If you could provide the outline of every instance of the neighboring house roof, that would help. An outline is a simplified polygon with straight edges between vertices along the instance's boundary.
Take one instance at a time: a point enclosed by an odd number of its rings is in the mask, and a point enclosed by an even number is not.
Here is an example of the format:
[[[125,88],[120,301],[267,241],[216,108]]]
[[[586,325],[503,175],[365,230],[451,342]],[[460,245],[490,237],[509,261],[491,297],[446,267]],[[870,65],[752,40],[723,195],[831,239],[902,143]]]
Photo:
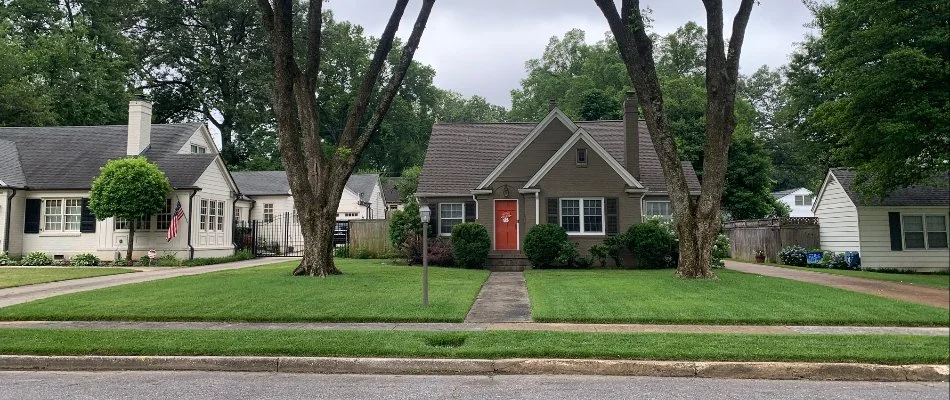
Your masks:
[[[882,199],[867,197],[856,191],[854,185],[855,172],[845,168],[833,168],[829,172],[841,185],[854,204],[859,206],[950,206],[950,184],[946,175],[942,181],[938,181],[931,185],[914,185],[904,188],[895,189]]]
[[[20,166],[18,150],[14,142],[7,140],[0,139],[0,187],[10,187],[17,188],[25,186],[25,178]]]
[[[383,196],[385,203],[402,203],[403,201],[402,197],[398,191],[397,186],[404,178],[400,177],[389,177],[384,179],[382,183]]]
[[[49,127],[14,127],[0,128],[0,141],[14,142],[18,158],[18,166],[23,176],[23,184],[31,190],[42,189],[88,189],[102,166],[109,160],[125,157],[128,134],[128,125],[109,125],[103,126]],[[143,154],[164,171],[172,186],[176,188],[193,187],[200,176],[215,159],[217,154],[176,154],[201,126],[200,122],[180,124],[155,124],[151,126],[150,146]],[[10,153],[9,146],[0,145],[0,165],[4,171],[0,173],[4,176],[8,173],[5,168]]]
[[[231,173],[241,193],[250,196],[279,195],[291,195],[291,192],[285,171],[236,171]],[[379,179],[379,174],[353,174],[347,181],[346,188],[358,195],[360,193],[364,193],[367,201],[372,193]]]
[[[433,126],[422,174],[418,188],[418,193],[459,194],[469,194],[470,190],[475,189],[538,124],[534,123],[460,123],[456,124],[437,124]],[[625,132],[623,120],[610,121],[588,121],[576,122],[577,126],[584,129],[621,165],[625,164]],[[656,152],[644,121],[639,121],[640,162],[641,172],[638,181],[652,192],[667,192],[667,186]],[[691,165],[684,160],[683,164],[689,189],[695,191],[700,190],[700,184]]]
[[[777,199],[780,199],[804,188],[800,187],[798,188],[789,189],[770,193]]]

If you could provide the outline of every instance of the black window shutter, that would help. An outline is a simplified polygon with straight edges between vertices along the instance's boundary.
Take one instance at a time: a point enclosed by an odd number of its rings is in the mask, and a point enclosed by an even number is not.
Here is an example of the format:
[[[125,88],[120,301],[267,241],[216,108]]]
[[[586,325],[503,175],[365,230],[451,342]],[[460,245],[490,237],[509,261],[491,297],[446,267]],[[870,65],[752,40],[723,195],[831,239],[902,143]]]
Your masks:
[[[476,202],[472,201],[468,201],[470,202],[465,202],[464,207],[464,218],[465,222],[475,222],[476,218]]]
[[[559,198],[547,198],[547,223],[551,224],[560,225],[559,216]]]
[[[902,243],[901,220],[901,214],[898,212],[889,212],[888,216],[890,232],[891,250],[898,251],[902,251],[903,249]]]
[[[80,232],[83,233],[94,233],[96,230],[96,218],[91,212],[88,207],[89,203],[89,198],[82,198],[81,209]]]
[[[618,233],[619,218],[618,205],[618,198],[606,198],[604,208],[605,211],[606,235],[617,235]]]
[[[24,233],[39,233],[40,225],[41,199],[26,199],[25,210]]]

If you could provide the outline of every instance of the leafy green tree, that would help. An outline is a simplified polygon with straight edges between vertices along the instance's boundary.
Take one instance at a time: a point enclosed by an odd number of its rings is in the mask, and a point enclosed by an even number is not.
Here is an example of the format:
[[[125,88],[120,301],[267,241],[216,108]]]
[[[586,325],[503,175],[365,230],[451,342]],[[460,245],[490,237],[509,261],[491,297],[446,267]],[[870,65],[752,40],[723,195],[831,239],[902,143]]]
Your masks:
[[[728,169],[722,197],[722,207],[724,212],[728,214],[731,219],[737,220],[762,218],[776,213],[774,196],[771,195],[771,184],[772,165],[769,154],[754,137],[747,127],[738,127],[735,133],[729,152]]]
[[[163,172],[154,164],[142,157],[132,157],[108,161],[100,170],[100,174],[93,180],[90,192],[89,208],[99,221],[111,217],[132,221],[129,225],[129,234],[126,259],[131,262],[135,229],[134,221],[149,217],[162,211],[165,206],[168,193],[171,189],[169,181]]]
[[[414,202],[414,196],[417,190],[418,185],[422,170],[421,166],[416,166],[404,169],[401,176],[401,180],[397,183],[396,188],[403,200],[408,203],[410,202]]]
[[[485,98],[475,95],[467,99],[460,94],[450,90],[439,90],[438,97],[438,102],[435,119],[438,122],[452,122],[457,123],[466,122],[470,123],[487,122],[503,122],[508,120],[508,111],[503,107],[489,103]]]
[[[808,38],[794,57],[788,73],[791,102],[790,118],[805,142],[816,144],[810,148],[813,158],[817,149],[827,152],[825,164],[850,167],[856,170],[858,187],[869,194],[884,195],[892,189],[926,181],[936,175],[946,174],[950,166],[950,87],[950,31],[947,26],[950,4],[941,0],[924,0],[912,1],[840,0],[833,3],[819,3],[814,6],[815,24],[821,35]]]

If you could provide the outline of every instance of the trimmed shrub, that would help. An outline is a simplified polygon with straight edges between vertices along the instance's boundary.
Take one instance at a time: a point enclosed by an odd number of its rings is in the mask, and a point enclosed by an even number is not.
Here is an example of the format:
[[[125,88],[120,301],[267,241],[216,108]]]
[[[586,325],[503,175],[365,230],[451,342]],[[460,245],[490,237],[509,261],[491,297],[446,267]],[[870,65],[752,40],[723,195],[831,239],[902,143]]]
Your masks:
[[[389,224],[389,235],[390,241],[394,247],[398,247],[405,243],[408,237],[412,235],[422,235],[422,225],[419,212],[419,203],[411,202],[405,205],[404,210],[399,210],[392,212]]]
[[[627,247],[626,242],[626,234],[621,234],[615,236],[609,237],[604,240],[604,245],[607,249],[607,256],[611,258],[616,268],[622,268],[624,264],[623,255],[624,251]]]
[[[826,268],[833,269],[851,269],[845,260],[843,253],[826,252],[823,256],[823,259],[821,265]]]
[[[16,260],[10,258],[8,253],[4,252],[0,252],[0,266],[16,265],[17,264]]]
[[[350,254],[352,258],[359,259],[365,259],[376,258],[376,256],[373,252],[368,249],[364,247],[356,247],[352,249]]]
[[[625,234],[628,247],[632,252],[638,268],[653,269],[675,267],[678,262],[678,253],[677,240],[666,227],[662,226],[660,222],[655,220],[650,220],[643,223],[631,225]]]
[[[189,260],[184,260],[181,265],[186,267],[209,265],[225,263],[246,260],[255,258],[252,252],[245,250],[241,250],[232,255],[223,257],[197,258]]]
[[[52,265],[53,261],[52,257],[42,252],[33,252],[28,254],[21,259],[21,265],[26,266],[45,266]]]
[[[158,266],[167,267],[176,267],[181,266],[181,261],[177,259],[177,257],[173,254],[164,254],[166,255],[159,256],[156,260]]]
[[[561,226],[553,224],[539,224],[530,228],[526,235],[524,243],[524,253],[532,264],[536,267],[542,268],[550,266],[556,262],[561,252],[562,247],[567,241],[567,233]]]
[[[562,242],[560,250],[556,259],[557,263],[566,267],[572,268],[578,265],[578,261],[581,257],[576,243],[566,242]]]
[[[429,239],[428,249],[429,264],[447,267],[454,267],[456,264],[454,253],[451,242],[449,240],[442,238],[435,238],[433,239]]]
[[[461,223],[454,226],[452,230],[451,239],[452,250],[456,262],[460,267],[467,268],[482,268],[488,257],[489,251],[491,246],[490,237],[485,227],[476,223]]]
[[[807,266],[807,255],[808,251],[804,248],[800,246],[787,246],[778,253],[778,258],[782,264],[786,265],[803,267]]]
[[[70,259],[70,265],[75,266],[98,266],[101,260],[96,256],[92,254],[88,253],[83,253],[75,256]]]
[[[342,245],[344,246],[339,246],[334,249],[334,257],[339,258],[349,258],[350,256],[349,246],[347,245]]]
[[[601,268],[607,268],[608,263],[609,249],[606,244],[598,244],[590,247],[589,251],[592,265],[595,260],[599,263]]]

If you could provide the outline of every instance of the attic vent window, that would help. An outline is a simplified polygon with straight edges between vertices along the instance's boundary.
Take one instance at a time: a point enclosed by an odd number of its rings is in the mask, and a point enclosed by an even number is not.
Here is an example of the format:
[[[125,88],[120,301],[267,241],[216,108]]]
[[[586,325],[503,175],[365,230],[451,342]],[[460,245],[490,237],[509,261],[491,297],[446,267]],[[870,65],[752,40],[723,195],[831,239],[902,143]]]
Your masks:
[[[586,167],[588,164],[587,149],[585,148],[578,148],[580,149],[576,149],[576,164],[577,166]]]
[[[192,155],[193,154],[203,154],[207,153],[207,151],[206,147],[191,143],[190,147]]]

